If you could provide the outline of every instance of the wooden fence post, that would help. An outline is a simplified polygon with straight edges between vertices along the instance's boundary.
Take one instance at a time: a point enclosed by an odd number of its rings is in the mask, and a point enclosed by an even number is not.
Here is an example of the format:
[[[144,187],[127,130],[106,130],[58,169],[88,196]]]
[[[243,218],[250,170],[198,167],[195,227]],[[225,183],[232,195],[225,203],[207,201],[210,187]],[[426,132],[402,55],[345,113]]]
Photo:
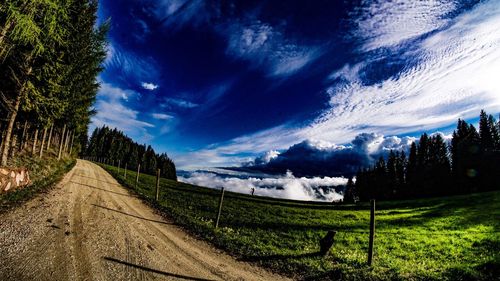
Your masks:
[[[222,187],[221,190],[221,196],[220,198],[218,211],[216,220],[215,224],[215,228],[218,228],[220,217],[222,209],[224,196],[224,187]]]
[[[368,265],[370,266],[372,265],[373,255],[373,249],[375,230],[375,200],[373,199],[369,201],[371,206],[370,211],[370,232],[369,239],[368,258]]]
[[[125,163],[124,170],[124,179],[126,179],[127,173],[127,163]]]
[[[320,245],[320,253],[322,256],[326,256],[333,245],[334,244],[334,240],[336,233],[337,232],[333,230],[329,230],[325,236],[321,239],[319,243]]]
[[[156,193],[155,198],[157,202],[159,198],[159,192],[160,176],[160,169],[157,169],[156,187]]]
[[[140,168],[140,164],[138,164],[136,178],[135,187],[137,188],[138,183],[139,179]]]

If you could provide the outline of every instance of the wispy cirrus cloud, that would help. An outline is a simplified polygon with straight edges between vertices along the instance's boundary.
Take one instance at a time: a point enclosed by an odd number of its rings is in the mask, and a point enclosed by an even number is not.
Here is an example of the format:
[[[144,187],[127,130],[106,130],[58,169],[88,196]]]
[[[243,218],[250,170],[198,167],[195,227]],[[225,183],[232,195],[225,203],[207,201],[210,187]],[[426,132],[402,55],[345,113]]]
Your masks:
[[[320,47],[311,45],[301,44],[292,38],[288,38],[284,35],[284,31],[258,20],[251,19],[247,21],[243,20],[237,20],[226,25],[220,29],[222,33],[228,36],[227,54],[239,58],[249,61],[255,66],[266,66],[268,76],[285,76],[293,74],[300,70],[316,59],[321,55],[322,51]]]
[[[163,120],[169,120],[175,118],[171,115],[166,114],[162,113],[152,113],[151,115],[154,119]]]
[[[164,102],[160,104],[161,107],[168,108],[174,108],[189,109],[194,108],[199,106],[199,104],[183,99],[179,98],[165,98]]]
[[[352,32],[352,36],[358,38],[362,41],[361,50],[368,51],[384,47],[394,47],[406,41],[444,27],[451,19],[447,16],[458,7],[457,1],[442,0],[434,1],[420,1],[402,0],[394,1],[379,0],[375,1],[365,1],[350,13],[352,22],[357,26]]]
[[[486,1],[451,20],[423,38],[416,38],[422,32],[402,33],[398,40],[382,36],[378,43],[367,48],[365,60],[361,64],[354,62],[332,72],[325,81],[342,80],[333,82],[325,90],[325,94],[329,96],[329,108],[307,125],[286,124],[243,136],[202,149],[203,155],[212,155],[221,162],[233,163],[246,161],[247,157],[242,155],[278,149],[284,149],[301,140],[315,139],[338,143],[347,143],[362,131],[388,135],[402,135],[407,133],[429,131],[454,124],[458,118],[468,119],[476,117],[481,109],[493,112],[500,112],[500,85],[496,76],[500,71],[500,27],[500,5],[495,1]],[[395,42],[402,42],[410,39],[414,40],[410,49],[399,48],[395,51],[412,57],[410,64],[397,73],[374,83],[364,83],[363,78],[365,68],[375,61],[370,55],[370,49],[385,46],[393,46]],[[390,61],[391,53],[386,55]],[[397,32],[390,35],[396,36]]]
[[[138,111],[127,106],[127,101],[138,94],[132,90],[122,89],[101,81],[101,85],[97,97],[98,99],[94,107],[98,113],[92,118],[92,123],[89,130],[105,125],[114,128],[116,128],[141,141],[151,140],[152,136],[147,130],[154,127],[153,124],[140,120]]]
[[[207,2],[209,1],[197,0],[166,0],[156,1],[149,1],[154,4],[150,10],[156,19],[160,21],[162,25],[174,29],[179,28],[187,24],[193,25],[195,26],[204,23],[209,20],[214,13],[213,9],[214,7]]]
[[[159,75],[158,68],[155,61],[151,58],[137,55],[130,51],[124,49],[119,46],[110,42],[107,48],[107,57],[103,66],[109,71],[115,71],[122,74],[124,81],[132,80],[142,84],[144,80],[155,79]]]

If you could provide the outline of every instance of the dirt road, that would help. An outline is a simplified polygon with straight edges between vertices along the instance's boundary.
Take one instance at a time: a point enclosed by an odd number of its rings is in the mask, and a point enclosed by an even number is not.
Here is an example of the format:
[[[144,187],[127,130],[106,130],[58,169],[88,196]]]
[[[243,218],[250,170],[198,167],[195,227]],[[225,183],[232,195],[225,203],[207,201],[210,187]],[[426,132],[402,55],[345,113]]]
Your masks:
[[[231,258],[203,242],[192,238],[175,225],[161,217],[116,182],[110,175],[97,165],[79,159],[76,166],[66,175],[61,183],[51,191],[6,214],[0,214],[0,280],[251,280],[284,280],[284,278]]]

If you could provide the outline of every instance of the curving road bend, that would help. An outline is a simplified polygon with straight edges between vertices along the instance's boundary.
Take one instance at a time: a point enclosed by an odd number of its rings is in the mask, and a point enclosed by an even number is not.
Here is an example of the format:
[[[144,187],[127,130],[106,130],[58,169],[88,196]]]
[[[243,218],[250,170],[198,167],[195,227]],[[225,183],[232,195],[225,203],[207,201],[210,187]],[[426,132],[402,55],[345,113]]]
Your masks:
[[[164,219],[117,183],[115,179],[100,167],[87,161],[78,160],[76,165],[54,189],[30,201],[22,206],[0,215],[0,280],[196,280],[286,280],[285,278],[246,263],[238,261],[205,243],[190,236],[170,221]]]

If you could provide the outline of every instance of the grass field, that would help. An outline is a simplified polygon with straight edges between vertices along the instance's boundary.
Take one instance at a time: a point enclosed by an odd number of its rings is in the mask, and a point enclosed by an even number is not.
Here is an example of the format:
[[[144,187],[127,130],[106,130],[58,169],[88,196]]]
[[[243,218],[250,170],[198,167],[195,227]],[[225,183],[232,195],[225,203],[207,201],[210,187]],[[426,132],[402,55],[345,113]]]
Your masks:
[[[219,229],[213,227],[220,195],[220,191],[162,179],[159,204],[154,203],[155,177],[141,174],[139,186],[135,187],[135,172],[129,170],[126,180],[123,175],[123,169],[103,165],[114,177],[170,216],[179,224],[198,236],[209,241],[240,259],[249,261],[298,279],[309,280],[499,280],[500,273],[500,191],[454,197],[392,202],[377,202],[374,264],[371,268],[366,265],[367,257],[369,220],[369,204],[337,206],[323,203],[309,203],[252,196],[226,192]],[[336,230],[335,244],[326,257],[316,255],[319,248],[318,242],[330,230]]]

